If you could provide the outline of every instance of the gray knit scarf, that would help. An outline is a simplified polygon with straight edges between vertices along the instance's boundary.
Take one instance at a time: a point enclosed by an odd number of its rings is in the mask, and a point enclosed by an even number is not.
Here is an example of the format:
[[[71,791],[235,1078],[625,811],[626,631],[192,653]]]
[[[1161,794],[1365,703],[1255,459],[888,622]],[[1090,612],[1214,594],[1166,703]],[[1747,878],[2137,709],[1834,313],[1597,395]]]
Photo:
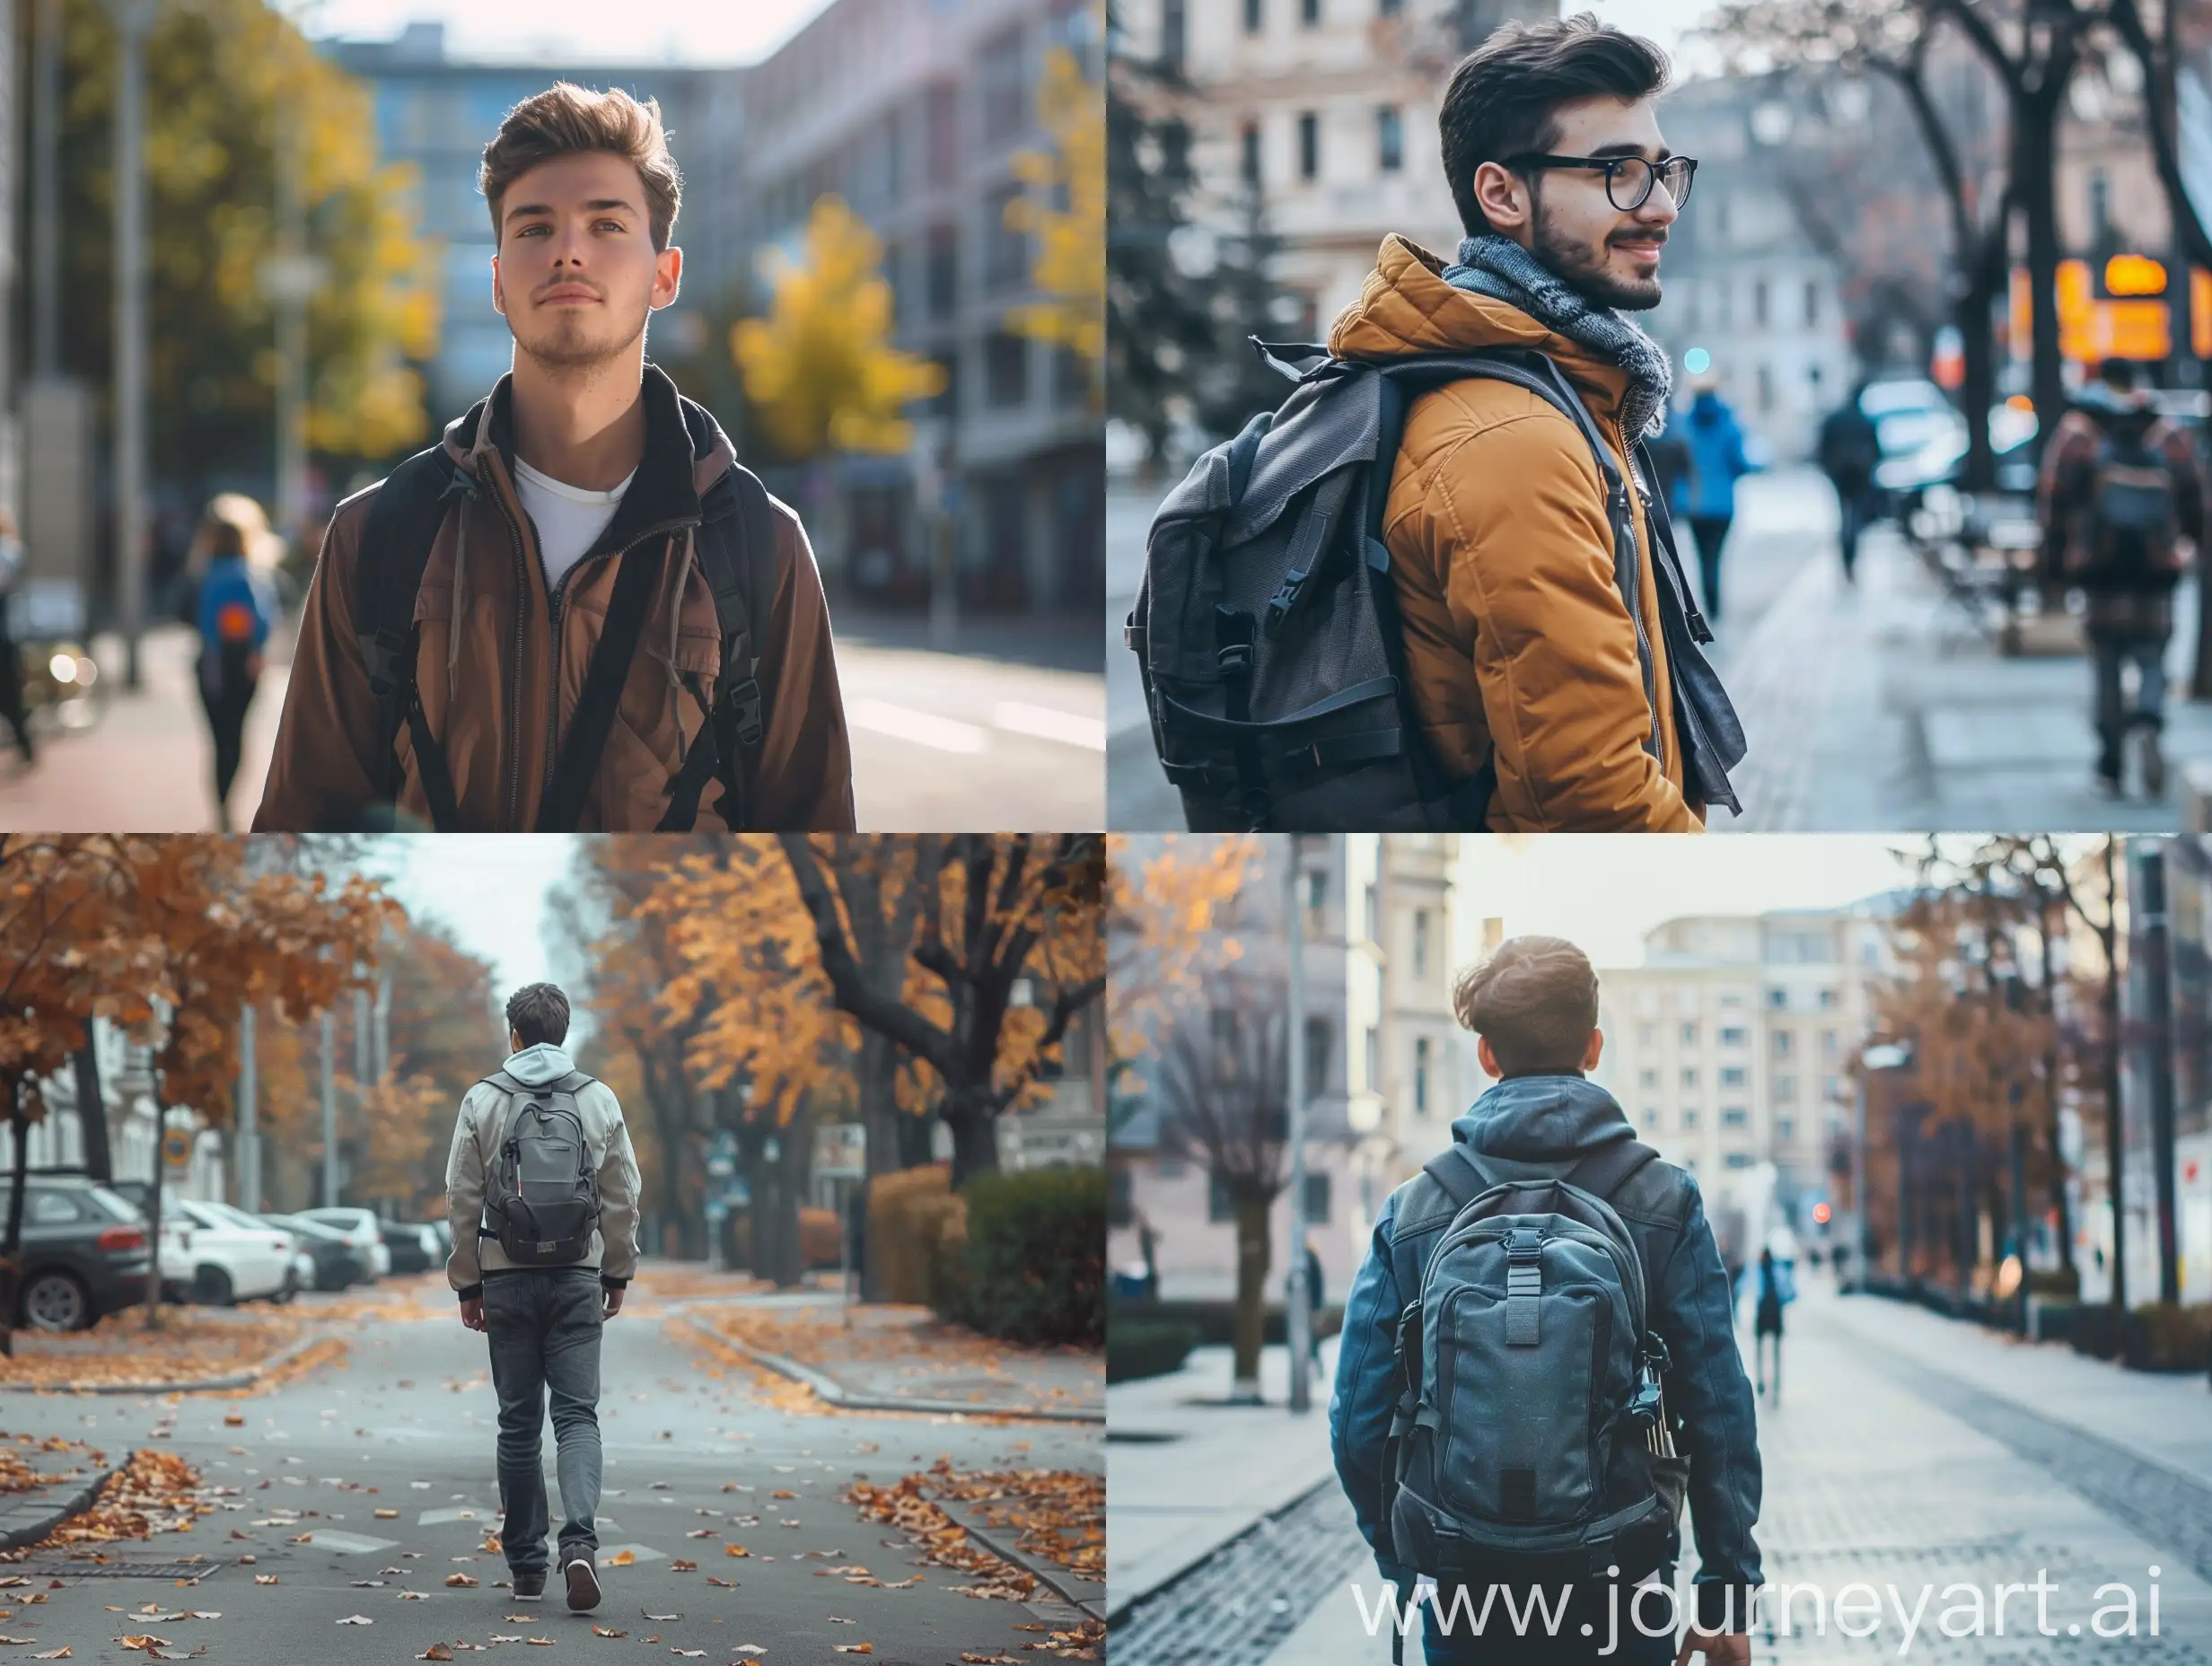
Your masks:
[[[1640,435],[1656,436],[1663,429],[1672,387],[1669,356],[1646,333],[1615,311],[1593,303],[1511,239],[1492,234],[1465,239],[1458,250],[1458,264],[1447,268],[1443,276],[1453,286],[1501,300],[1529,314],[1546,327],[1603,356],[1628,374],[1630,382],[1622,404],[1621,425],[1631,443]]]

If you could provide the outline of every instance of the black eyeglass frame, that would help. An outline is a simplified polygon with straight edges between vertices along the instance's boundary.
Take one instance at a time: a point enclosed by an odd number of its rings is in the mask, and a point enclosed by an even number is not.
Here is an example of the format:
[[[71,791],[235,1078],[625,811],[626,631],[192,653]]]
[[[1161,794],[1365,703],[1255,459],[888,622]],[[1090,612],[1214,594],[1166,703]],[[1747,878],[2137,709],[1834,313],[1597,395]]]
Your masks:
[[[1608,201],[1620,212],[1629,213],[1640,208],[1658,184],[1663,172],[1679,165],[1682,170],[1681,192],[1669,187],[1670,197],[1678,209],[1688,203],[1698,163],[1696,159],[1676,155],[1655,164],[1640,156],[1593,157],[1558,155],[1537,153],[1522,153],[1502,160],[1505,167],[1519,169],[1533,165],[1549,169],[1576,169],[1603,171]],[[1628,163],[1641,163],[1646,169],[1645,191],[1631,204],[1620,204],[1614,193],[1615,180]]]

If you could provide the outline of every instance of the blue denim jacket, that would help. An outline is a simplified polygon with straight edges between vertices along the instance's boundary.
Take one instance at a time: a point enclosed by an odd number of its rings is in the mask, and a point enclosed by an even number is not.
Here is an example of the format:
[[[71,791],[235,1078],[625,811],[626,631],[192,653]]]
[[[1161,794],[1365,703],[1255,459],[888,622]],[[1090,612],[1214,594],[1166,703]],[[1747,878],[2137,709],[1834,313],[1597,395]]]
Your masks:
[[[1648,1321],[1666,1343],[1672,1363],[1663,1382],[1668,1406],[1683,1422],[1683,1449],[1691,1461],[1687,1497],[1700,1564],[1696,1578],[1698,1622],[1707,1628],[1746,1629],[1750,1590],[1763,1578],[1751,1530],[1760,1507],[1761,1477],[1753,1398],[1735,1338],[1730,1286],[1693,1178],[1672,1164],[1655,1161],[1630,1178],[1611,1200],[1642,1254],[1649,1293]],[[1383,1574],[1410,1592],[1412,1572],[1392,1562],[1382,1543],[1382,1460],[1397,1391],[1392,1349],[1395,1320],[1416,1292],[1399,1290],[1392,1270],[1392,1223],[1402,1187],[1382,1210],[1367,1255],[1347,1295],[1329,1422],[1335,1466]],[[1487,1169],[1505,1179],[1560,1174],[1593,1146],[1634,1136],[1614,1099],[1602,1088],[1576,1074],[1513,1077],[1498,1083],[1453,1125],[1453,1136],[1480,1153]]]

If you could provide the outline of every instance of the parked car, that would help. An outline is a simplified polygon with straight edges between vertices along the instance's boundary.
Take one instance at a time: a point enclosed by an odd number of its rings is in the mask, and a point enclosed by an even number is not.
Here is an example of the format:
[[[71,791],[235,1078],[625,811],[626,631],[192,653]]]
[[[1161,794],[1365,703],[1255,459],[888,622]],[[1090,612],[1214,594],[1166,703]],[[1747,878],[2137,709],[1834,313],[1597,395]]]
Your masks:
[[[293,1263],[295,1247],[292,1237],[230,1206],[195,1199],[165,1199],[162,1251],[162,1283],[195,1302],[208,1305],[233,1305],[243,1301],[265,1298],[285,1299],[287,1290],[296,1290]]]
[[[403,1275],[420,1274],[442,1264],[443,1258],[436,1248],[437,1241],[430,1227],[423,1223],[385,1223],[382,1229],[394,1273]]]
[[[146,1224],[139,1211],[126,1198],[85,1177],[31,1174],[26,1179],[22,1232],[22,1278],[18,1295],[18,1324],[44,1331],[66,1331],[86,1328],[108,1313],[144,1302],[151,1256]]]
[[[436,1244],[436,1258],[441,1266],[449,1261],[452,1252],[452,1238],[449,1221],[439,1219],[429,1223],[429,1229],[434,1235]]]
[[[327,1206],[298,1211],[303,1219],[322,1223],[342,1232],[349,1244],[371,1255],[371,1277],[380,1278],[390,1275],[392,1269],[391,1254],[376,1216],[368,1209],[347,1206]]]
[[[350,1245],[343,1233],[324,1223],[293,1214],[270,1214],[259,1217],[272,1225],[295,1233],[310,1267],[303,1286],[319,1291],[343,1291],[355,1283],[370,1280],[372,1258]]]

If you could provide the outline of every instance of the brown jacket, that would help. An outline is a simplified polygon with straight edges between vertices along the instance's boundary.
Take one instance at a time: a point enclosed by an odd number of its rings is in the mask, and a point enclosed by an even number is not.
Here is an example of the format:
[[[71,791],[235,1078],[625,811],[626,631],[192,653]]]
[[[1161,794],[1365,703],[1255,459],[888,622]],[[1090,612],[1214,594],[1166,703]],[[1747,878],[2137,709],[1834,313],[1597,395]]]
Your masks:
[[[1470,379],[1421,395],[1409,410],[1384,521],[1416,709],[1438,760],[1455,776],[1471,776],[1494,750],[1497,780],[1487,820],[1489,830],[1702,830],[1699,809],[1686,801],[1642,480],[1635,515],[1643,626],[1653,663],[1654,697],[1647,704],[1636,627],[1616,586],[1602,475],[1578,428],[1542,399],[1505,382]],[[1337,356],[1365,363],[1507,345],[1536,348],[1552,359],[1584,401],[1626,478],[1637,479],[1620,424],[1625,373],[1505,303],[1451,286],[1437,258],[1396,234],[1386,239],[1359,300],[1335,322],[1329,346]]]
[[[2172,629],[2172,594],[2188,550],[2177,545],[2172,569],[2129,583],[2099,582],[2089,537],[2099,449],[2107,435],[2136,441],[2164,461],[2172,482],[2175,531],[2190,545],[2201,547],[2206,525],[2206,487],[2190,432],[2158,416],[2147,401],[2123,404],[2094,385],[2055,425],[2039,470],[2037,509],[2044,532],[2044,571],[2058,583],[2081,584],[2088,603],[2087,625],[2094,635],[2165,636]]]
[[[714,420],[650,364],[643,381],[648,425],[645,458],[612,522],[560,586],[557,629],[531,522],[521,508],[511,470],[510,378],[444,432],[444,451],[482,489],[475,501],[455,495],[436,535],[416,600],[417,677],[425,714],[447,758],[463,826],[470,831],[530,830],[582,688],[625,552],[665,540],[671,554],[579,818],[579,831],[651,831],[667,809],[672,781],[706,722],[698,694],[712,701],[722,662],[719,617],[692,544],[703,495],[734,462],[733,447]],[[354,575],[374,487],[338,505],[309,591],[257,831],[357,827],[384,799],[380,720],[355,627]],[[759,829],[853,829],[849,750],[824,593],[805,534],[794,511],[774,501],[774,574],[759,587],[774,601],[755,627],[768,727],[747,781],[747,822]],[[428,825],[430,813],[406,728],[398,736],[399,811]],[[698,827],[720,827],[721,789],[710,784],[700,802]]]

